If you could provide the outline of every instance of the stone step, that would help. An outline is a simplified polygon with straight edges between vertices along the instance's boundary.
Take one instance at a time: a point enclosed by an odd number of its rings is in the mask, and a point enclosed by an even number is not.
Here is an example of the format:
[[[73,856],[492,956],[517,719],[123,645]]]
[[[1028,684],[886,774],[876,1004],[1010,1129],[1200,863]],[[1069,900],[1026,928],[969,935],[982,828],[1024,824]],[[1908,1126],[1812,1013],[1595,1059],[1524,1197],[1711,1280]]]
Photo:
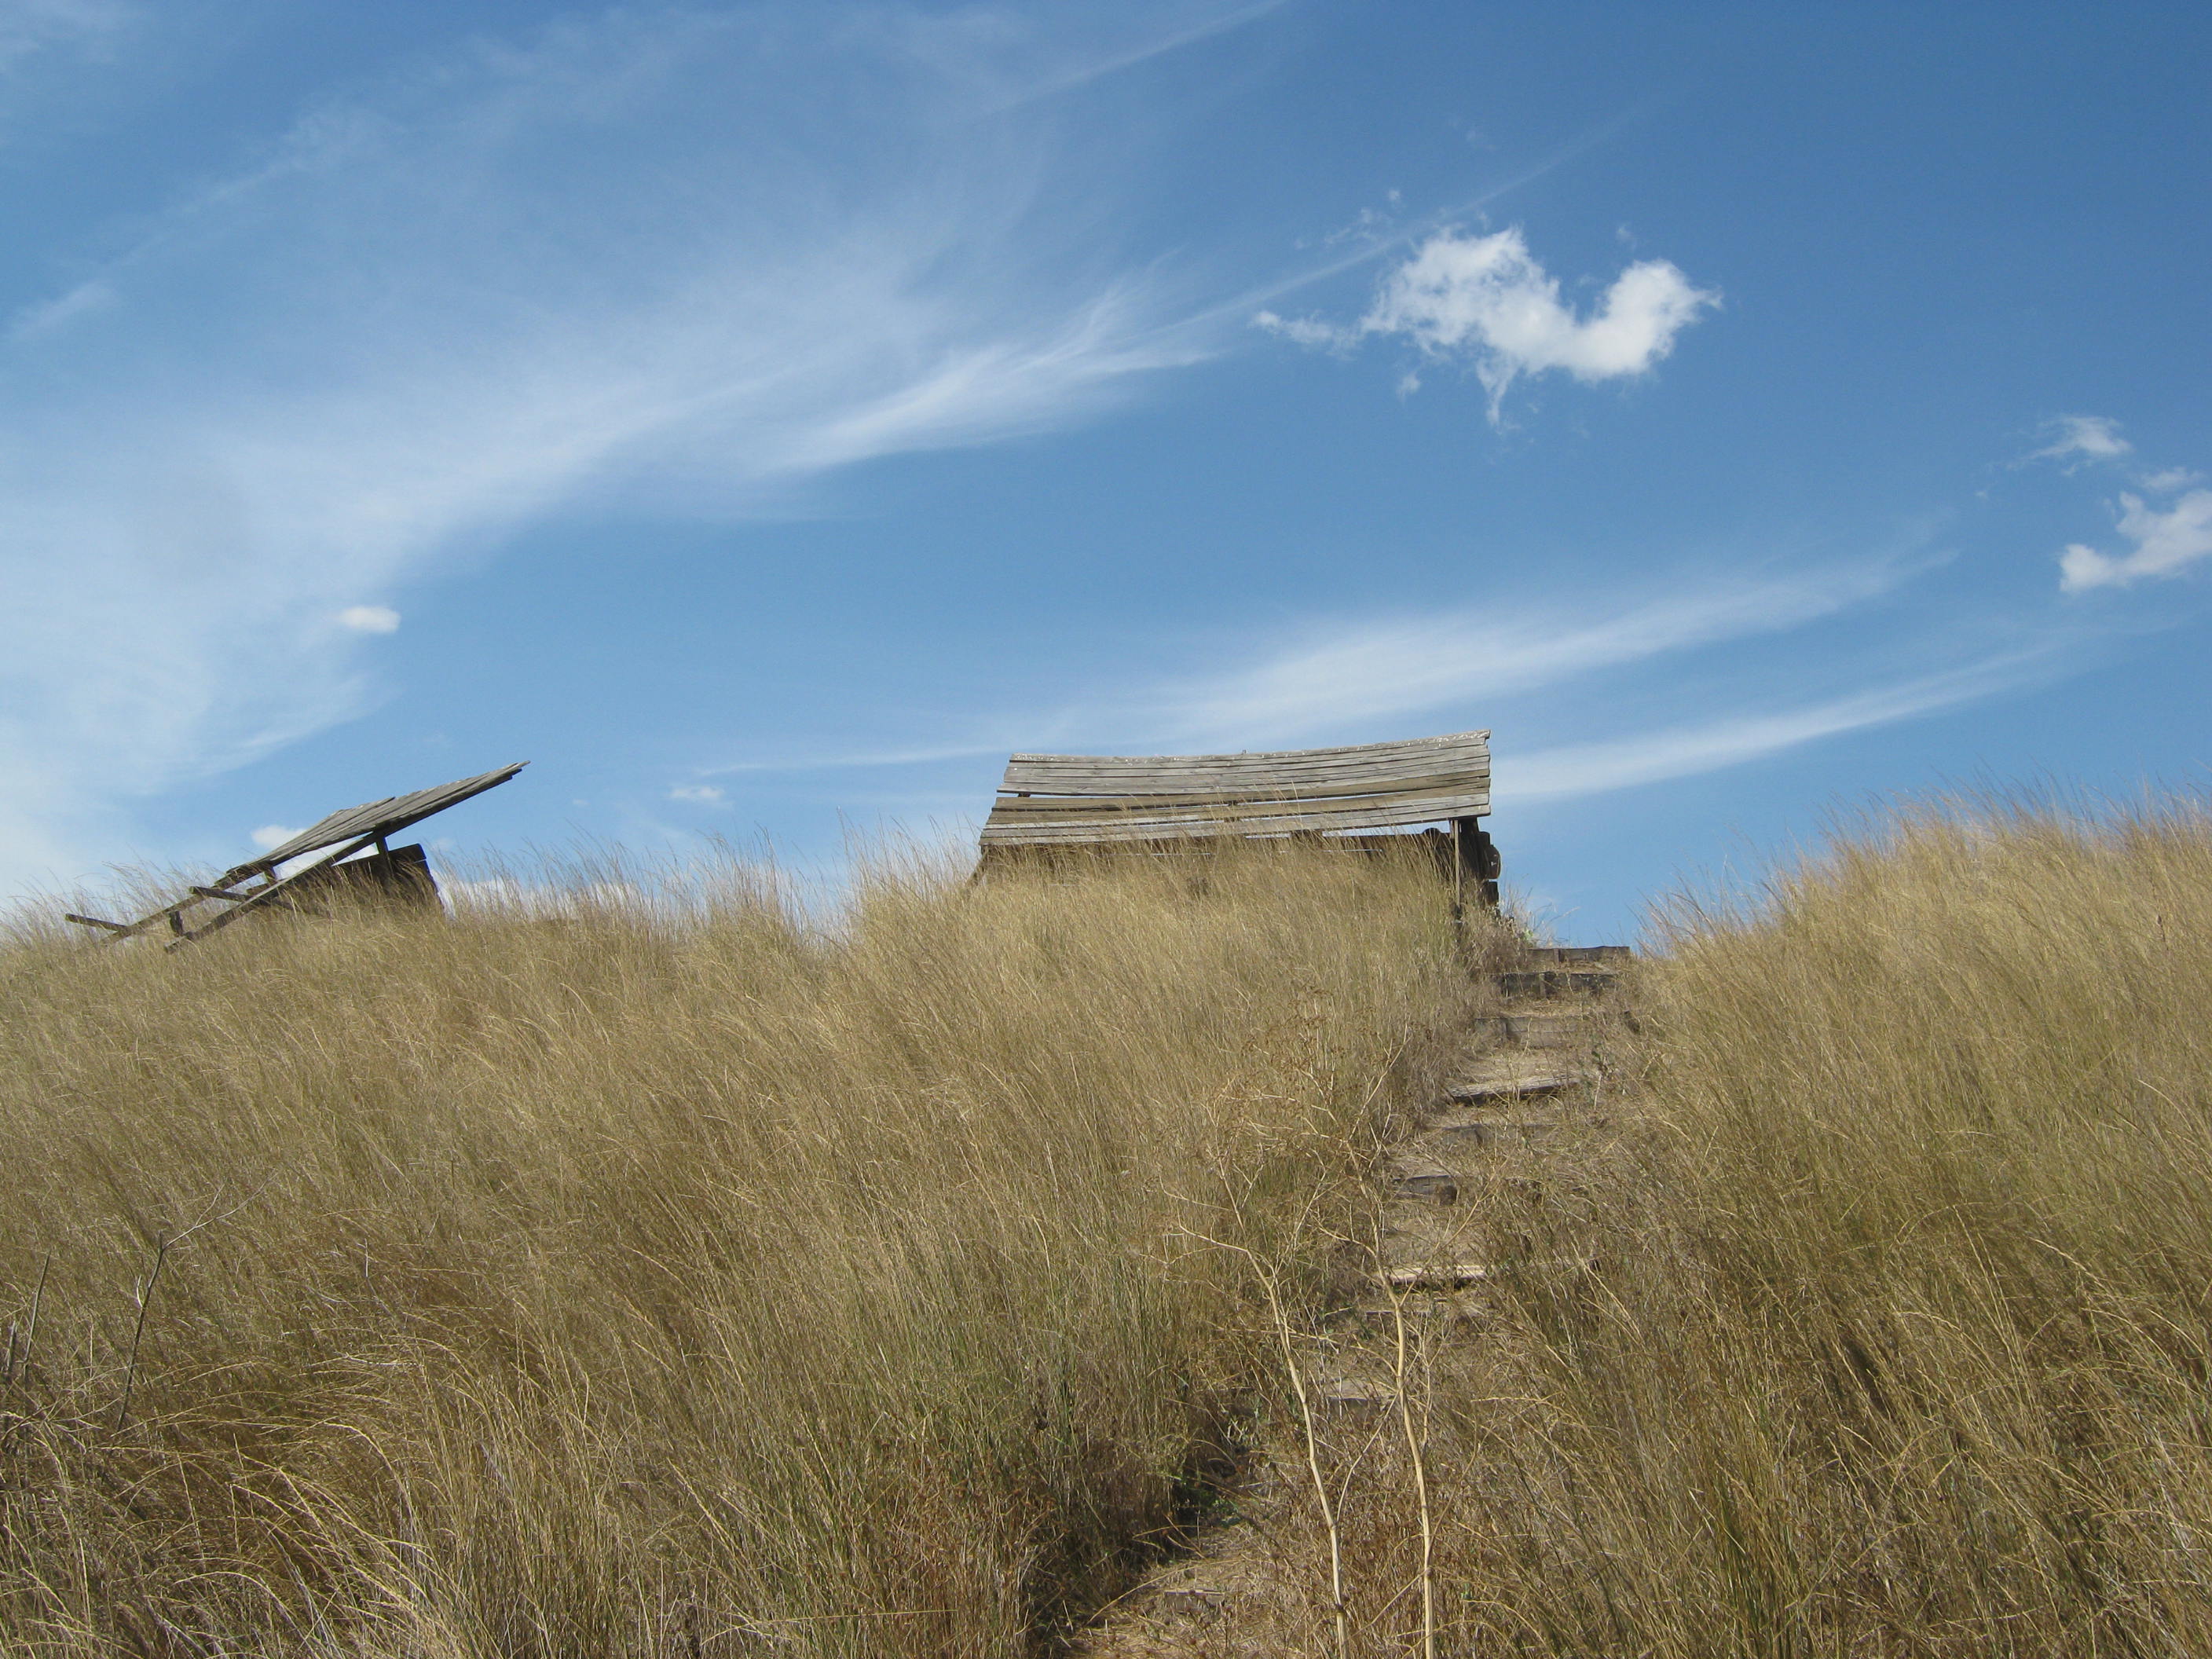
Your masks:
[[[1413,1145],[1445,1159],[1456,1153],[1523,1145],[1552,1136],[1561,1126],[1561,1120],[1554,1115],[1484,1118],[1428,1125],[1419,1133]]]
[[[1341,1311],[1342,1319],[1362,1327],[1361,1336],[1365,1341],[1391,1344],[1397,1322],[1402,1318],[1410,1328],[1437,1322],[1454,1321],[1480,1324],[1496,1318],[1498,1291],[1493,1284],[1474,1284],[1456,1291],[1410,1291],[1359,1304]]]
[[[1606,963],[1625,963],[1634,960],[1634,952],[1632,947],[1616,945],[1607,945],[1533,947],[1525,954],[1539,965],[1551,967],[1586,967]]]
[[[1486,1022],[1495,1038],[1528,1048],[1573,1048],[1590,1046],[1595,1030],[1589,1014],[1581,1011],[1508,1011]]]
[[[1595,1081],[1593,1073],[1576,1069],[1560,1068],[1457,1081],[1448,1085],[1443,1093],[1445,1100],[1455,1104],[1471,1104],[1543,1097]]]
[[[1383,1283],[1393,1291],[1454,1291],[1493,1278],[1498,1269],[1488,1264],[1471,1261],[1444,1264],[1422,1264],[1387,1268],[1380,1276]]]
[[[1389,1198],[1415,1200],[1448,1206],[1457,1203],[1462,1176],[1455,1172],[1442,1169],[1410,1170],[1391,1176],[1385,1191]]]
[[[1571,1274],[1592,1272],[1597,1264],[1595,1256],[1583,1255],[1565,1256],[1509,1258],[1495,1261],[1418,1262],[1388,1267],[1379,1277],[1390,1291],[1439,1293],[1462,1291],[1510,1277],[1562,1273]]]
[[[1378,1407],[1395,1404],[1398,1397],[1396,1390],[1382,1380],[1351,1375],[1322,1374],[1309,1376],[1306,1386],[1309,1401],[1319,1409],[1349,1410]]]
[[[1510,998],[1550,999],[1602,996],[1614,991],[1621,982],[1619,974],[1610,970],[1537,969],[1500,972],[1492,976],[1501,994]]]

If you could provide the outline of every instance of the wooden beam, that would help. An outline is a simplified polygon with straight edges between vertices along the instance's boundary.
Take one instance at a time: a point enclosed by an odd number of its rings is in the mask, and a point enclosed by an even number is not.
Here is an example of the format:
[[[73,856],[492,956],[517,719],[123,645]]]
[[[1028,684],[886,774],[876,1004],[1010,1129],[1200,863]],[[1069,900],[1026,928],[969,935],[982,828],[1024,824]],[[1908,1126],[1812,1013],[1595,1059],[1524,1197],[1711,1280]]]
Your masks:
[[[377,838],[374,832],[361,836],[283,878],[245,896],[234,908],[222,912],[199,927],[184,932],[164,949],[174,951],[222,928],[241,917],[271,902],[289,903],[282,896],[285,890],[309,874],[357,854],[372,845]]]

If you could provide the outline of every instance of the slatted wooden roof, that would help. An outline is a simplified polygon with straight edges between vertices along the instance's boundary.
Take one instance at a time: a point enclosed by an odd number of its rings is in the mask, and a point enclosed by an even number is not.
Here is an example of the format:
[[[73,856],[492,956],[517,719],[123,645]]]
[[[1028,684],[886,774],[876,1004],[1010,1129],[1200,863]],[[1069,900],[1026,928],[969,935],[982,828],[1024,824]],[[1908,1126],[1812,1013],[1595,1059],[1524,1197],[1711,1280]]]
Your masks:
[[[984,846],[1018,846],[1377,829],[1486,815],[1490,809],[1489,732],[1478,731],[1421,739],[1303,750],[1174,757],[1104,757],[1022,754],[1012,756],[981,836]]]
[[[336,811],[250,863],[235,867],[213,884],[222,888],[261,871],[316,850],[366,836],[385,837],[514,778],[526,763],[519,763],[482,775]]]

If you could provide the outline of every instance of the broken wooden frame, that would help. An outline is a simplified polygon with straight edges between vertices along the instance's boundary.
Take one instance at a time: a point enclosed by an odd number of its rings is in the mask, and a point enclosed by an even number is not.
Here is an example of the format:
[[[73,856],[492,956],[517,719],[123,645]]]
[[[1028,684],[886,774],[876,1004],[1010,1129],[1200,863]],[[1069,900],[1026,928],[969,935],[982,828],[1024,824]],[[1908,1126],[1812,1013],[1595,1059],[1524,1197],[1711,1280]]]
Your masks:
[[[1117,852],[1185,853],[1222,837],[1309,838],[1328,847],[1376,854],[1419,844],[1433,856],[1458,893],[1477,882],[1485,902],[1496,906],[1500,860],[1478,820],[1490,813],[1489,732],[1477,731],[1426,738],[1315,750],[1197,756],[1115,757],[1021,754],[1012,755],[981,836],[981,871],[1012,862],[1066,862]],[[1350,833],[1441,823],[1449,825],[1416,835]]]
[[[207,885],[193,885],[182,898],[126,924],[71,913],[65,921],[103,931],[109,944],[166,927],[173,950],[217,931],[245,915],[272,908],[291,909],[315,895],[345,889],[435,901],[435,890],[421,847],[390,848],[388,838],[400,830],[512,779],[526,763],[516,763],[496,771],[337,811],[254,860],[231,868]],[[327,854],[280,878],[278,866],[327,848]],[[195,926],[187,920],[191,913],[209,903],[225,906]]]

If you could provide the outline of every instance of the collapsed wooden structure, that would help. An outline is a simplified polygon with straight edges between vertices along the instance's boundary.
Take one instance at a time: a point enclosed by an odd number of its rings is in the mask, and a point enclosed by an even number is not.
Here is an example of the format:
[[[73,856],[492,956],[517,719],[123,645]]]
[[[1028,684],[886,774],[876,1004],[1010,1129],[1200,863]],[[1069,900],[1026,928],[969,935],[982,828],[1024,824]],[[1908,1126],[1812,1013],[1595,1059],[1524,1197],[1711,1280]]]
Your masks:
[[[492,772],[336,811],[253,860],[234,866],[208,884],[191,886],[183,896],[127,924],[70,913],[65,921],[103,932],[106,943],[166,929],[170,950],[198,939],[258,910],[301,910],[342,896],[437,906],[439,894],[422,846],[390,847],[389,838],[401,830],[512,779],[527,763],[517,763]],[[326,848],[325,855],[280,877],[279,867]],[[199,920],[194,915],[210,904],[221,907]]]
[[[1126,757],[1019,754],[1012,757],[981,836],[982,869],[1014,861],[1051,861],[1109,851],[1183,852],[1219,837],[1311,837],[1353,850],[1377,853],[1418,839],[1458,887],[1478,883],[1486,902],[1497,903],[1499,859],[1480,820],[1491,811],[1489,732],[1475,731],[1427,738],[1302,750],[1191,756]],[[1360,833],[1437,824],[1420,835]]]

